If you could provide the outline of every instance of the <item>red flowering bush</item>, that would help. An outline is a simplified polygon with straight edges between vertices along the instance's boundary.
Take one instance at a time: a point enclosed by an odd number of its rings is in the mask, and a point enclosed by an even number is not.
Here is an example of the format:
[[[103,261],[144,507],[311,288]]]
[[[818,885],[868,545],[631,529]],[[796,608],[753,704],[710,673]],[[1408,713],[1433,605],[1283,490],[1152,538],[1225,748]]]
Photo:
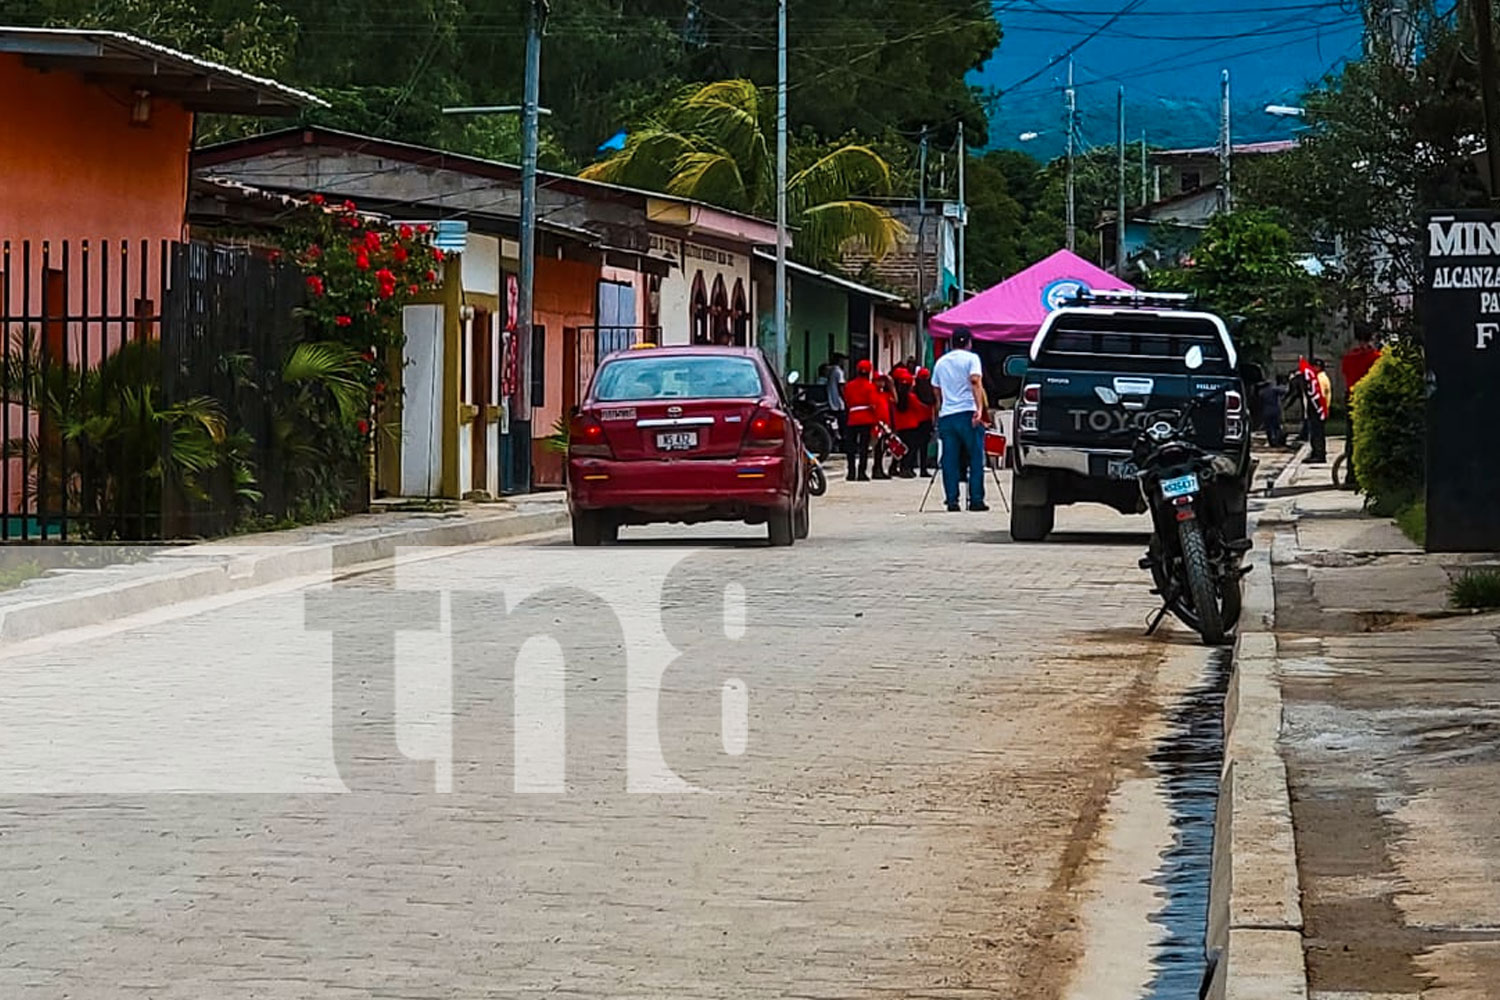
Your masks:
[[[309,338],[345,347],[366,395],[366,405],[353,427],[362,438],[369,435],[387,350],[399,349],[403,342],[402,308],[413,299],[439,287],[443,252],[432,246],[430,226],[392,225],[359,215],[352,200],[336,204],[322,195],[314,195],[300,225],[293,229],[287,250],[306,276],[307,296],[305,312],[313,327]]]

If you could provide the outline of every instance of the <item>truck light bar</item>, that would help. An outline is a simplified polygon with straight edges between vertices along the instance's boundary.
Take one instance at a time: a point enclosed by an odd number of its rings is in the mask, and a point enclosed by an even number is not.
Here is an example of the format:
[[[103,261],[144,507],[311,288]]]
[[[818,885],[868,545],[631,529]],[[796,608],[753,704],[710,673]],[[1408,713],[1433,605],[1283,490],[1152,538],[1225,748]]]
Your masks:
[[[1179,293],[1095,290],[1082,289],[1076,296],[1066,301],[1064,305],[1077,307],[1100,306],[1146,308],[1179,309],[1192,305],[1196,297],[1190,293]]]

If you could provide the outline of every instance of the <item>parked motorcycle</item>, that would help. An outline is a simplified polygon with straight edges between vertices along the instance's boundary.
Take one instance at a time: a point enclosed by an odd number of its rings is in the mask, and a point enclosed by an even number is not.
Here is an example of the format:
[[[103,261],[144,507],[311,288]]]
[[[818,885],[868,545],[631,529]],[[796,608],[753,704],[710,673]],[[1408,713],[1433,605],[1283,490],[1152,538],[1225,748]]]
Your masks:
[[[802,428],[804,441],[820,461],[825,461],[838,442],[838,418],[826,401],[813,398],[810,394],[808,386],[800,383],[800,373],[794,372],[787,377],[791,387],[791,412]]]
[[[1139,565],[1150,572],[1163,605],[1150,624],[1147,634],[1153,634],[1169,611],[1200,635],[1206,645],[1222,645],[1232,634],[1240,616],[1242,579],[1250,570],[1241,564],[1252,543],[1235,530],[1230,501],[1245,488],[1238,461],[1234,456],[1209,452],[1196,445],[1191,438],[1191,417],[1203,404],[1223,394],[1223,390],[1194,397],[1180,413],[1166,415],[1140,432],[1132,452],[1138,480],[1154,526],[1148,552]]]

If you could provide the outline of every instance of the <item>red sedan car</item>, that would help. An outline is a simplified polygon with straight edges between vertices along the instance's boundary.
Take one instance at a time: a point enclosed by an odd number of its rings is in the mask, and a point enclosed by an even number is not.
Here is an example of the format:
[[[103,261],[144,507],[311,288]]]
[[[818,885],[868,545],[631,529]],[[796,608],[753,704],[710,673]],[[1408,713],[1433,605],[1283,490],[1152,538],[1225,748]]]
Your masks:
[[[695,346],[645,349],[610,355],[597,370],[585,399],[574,414],[570,428],[567,482],[574,545],[589,546],[615,540],[621,525],[672,522],[740,521],[766,525],[772,546],[788,546],[808,535],[810,503],[801,437],[780,384],[760,350]]]

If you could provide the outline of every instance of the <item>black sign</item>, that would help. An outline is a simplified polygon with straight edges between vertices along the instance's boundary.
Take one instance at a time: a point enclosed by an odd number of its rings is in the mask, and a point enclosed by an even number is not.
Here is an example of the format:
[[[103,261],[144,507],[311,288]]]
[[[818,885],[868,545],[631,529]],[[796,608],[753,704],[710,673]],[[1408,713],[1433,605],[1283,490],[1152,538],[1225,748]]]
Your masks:
[[[1500,429],[1500,214],[1490,211],[1457,211],[1431,214],[1426,231],[1426,276],[1422,311],[1429,390],[1427,417],[1427,548],[1435,552],[1500,551],[1500,463],[1493,435]]]

